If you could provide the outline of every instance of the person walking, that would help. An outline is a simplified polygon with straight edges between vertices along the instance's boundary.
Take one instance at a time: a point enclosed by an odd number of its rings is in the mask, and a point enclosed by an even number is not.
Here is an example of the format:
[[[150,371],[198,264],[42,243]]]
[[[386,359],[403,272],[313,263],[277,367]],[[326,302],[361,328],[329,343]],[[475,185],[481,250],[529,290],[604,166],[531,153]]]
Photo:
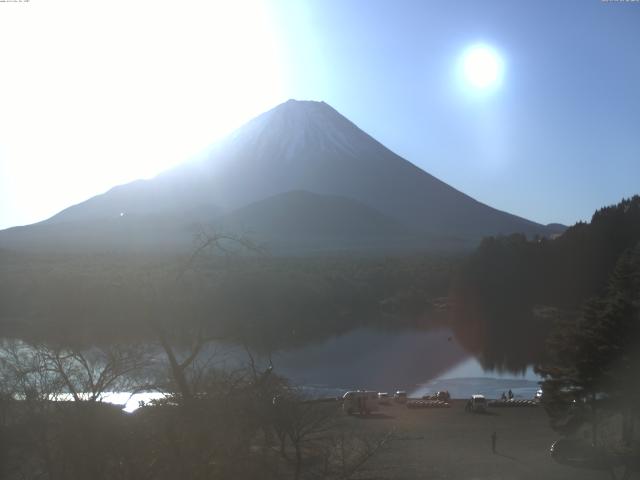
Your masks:
[[[495,432],[494,430],[491,435],[492,453],[495,454],[496,452],[497,434],[496,430]]]

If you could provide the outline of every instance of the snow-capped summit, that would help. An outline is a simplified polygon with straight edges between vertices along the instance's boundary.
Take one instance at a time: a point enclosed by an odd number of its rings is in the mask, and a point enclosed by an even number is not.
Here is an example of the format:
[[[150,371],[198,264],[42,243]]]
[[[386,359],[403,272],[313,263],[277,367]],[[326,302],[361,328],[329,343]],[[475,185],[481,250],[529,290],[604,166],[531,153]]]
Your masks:
[[[278,155],[285,160],[296,158],[297,152],[310,149],[334,153],[340,152],[350,155],[366,154],[371,138],[325,102],[311,101],[301,101],[290,99],[250,121],[230,135],[222,144],[231,151],[250,148],[255,149],[255,159],[257,160],[275,152],[262,150],[266,146],[278,146],[281,150]]]

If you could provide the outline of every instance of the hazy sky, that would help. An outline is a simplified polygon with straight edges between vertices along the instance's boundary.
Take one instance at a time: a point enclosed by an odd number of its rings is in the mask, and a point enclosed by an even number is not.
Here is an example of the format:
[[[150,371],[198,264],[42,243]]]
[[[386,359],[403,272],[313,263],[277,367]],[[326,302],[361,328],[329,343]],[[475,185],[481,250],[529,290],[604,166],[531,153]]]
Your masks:
[[[594,1],[443,1],[257,0],[220,2],[206,1],[32,1],[25,3],[0,2],[0,228],[35,222],[123,182],[150,176],[193,155],[246,120],[289,98],[324,100],[391,149],[441,179],[484,203],[544,223],[557,221],[569,224],[588,218],[595,209],[640,191],[640,2]],[[489,45],[496,53],[503,69],[500,83],[486,90],[476,89],[461,78],[461,58],[471,45]]]

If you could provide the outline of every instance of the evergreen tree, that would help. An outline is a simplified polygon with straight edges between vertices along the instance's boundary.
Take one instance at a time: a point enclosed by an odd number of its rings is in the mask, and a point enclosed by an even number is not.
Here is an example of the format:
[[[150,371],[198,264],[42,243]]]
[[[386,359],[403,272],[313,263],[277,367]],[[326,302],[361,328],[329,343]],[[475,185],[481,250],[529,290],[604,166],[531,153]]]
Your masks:
[[[604,294],[587,302],[578,318],[563,318],[548,340],[548,360],[538,370],[546,378],[543,385],[545,404],[550,414],[553,428],[568,434],[572,428],[585,421],[592,421],[595,430],[596,417],[594,413],[598,398],[606,398],[606,407],[621,410],[632,408],[640,397],[640,390],[636,371],[640,365],[640,355],[638,348],[640,341],[640,243],[634,248],[624,252],[617,263]]]
[[[487,238],[460,268],[452,289],[456,331],[465,347],[483,359],[485,366],[525,366],[531,362],[541,361],[544,342],[550,329],[548,319],[537,314],[540,306],[551,306],[565,311],[582,310],[580,318],[570,318],[556,332],[557,340],[563,344],[562,335],[587,336],[605,335],[605,325],[624,315],[622,310],[630,307],[628,296],[632,285],[624,285],[623,264],[616,266],[626,250],[631,249],[640,241],[640,196],[636,195],[615,205],[603,208],[594,213],[590,223],[577,223],[556,239],[539,238],[530,240],[521,235],[515,235]],[[592,371],[590,363],[597,363],[600,359],[614,354],[601,345],[602,351],[583,353],[585,370]],[[594,328],[594,331],[568,332],[577,326],[576,321],[581,324],[580,330]],[[558,355],[579,355],[579,352],[560,352],[561,347],[555,346]],[[629,251],[626,261],[631,269],[635,268]]]

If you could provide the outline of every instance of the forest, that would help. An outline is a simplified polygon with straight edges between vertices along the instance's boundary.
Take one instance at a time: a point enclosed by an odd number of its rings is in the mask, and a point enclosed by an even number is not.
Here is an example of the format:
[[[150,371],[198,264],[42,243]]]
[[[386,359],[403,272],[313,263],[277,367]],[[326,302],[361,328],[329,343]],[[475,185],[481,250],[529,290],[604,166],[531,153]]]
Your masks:
[[[531,363],[549,363],[558,354],[557,347],[560,342],[567,348],[574,348],[579,342],[575,335],[558,341],[559,331],[565,331],[571,324],[574,331],[587,318],[602,318],[606,308],[600,304],[611,302],[614,297],[624,291],[631,296],[633,291],[624,290],[616,273],[622,268],[631,269],[630,275],[638,275],[638,262],[632,260],[637,254],[640,243],[640,196],[636,196],[596,211],[589,223],[577,223],[556,239],[538,238],[528,239],[521,235],[486,238],[475,252],[463,262],[452,289],[454,300],[456,333],[467,348],[477,354],[487,367],[505,367],[518,370]],[[625,335],[622,322],[636,314],[621,315],[612,325]]]
[[[400,257],[276,257],[260,254],[233,255],[202,251],[191,257],[149,257],[24,255],[6,251],[0,253],[2,269],[0,273],[0,326],[5,336],[27,337],[40,340],[62,338],[83,343],[154,339],[153,326],[159,324],[176,331],[201,327],[208,335],[248,344],[255,348],[268,351],[315,341],[364,325],[420,324],[434,310],[440,307],[448,292],[450,279],[462,257],[454,255],[429,254]]]

